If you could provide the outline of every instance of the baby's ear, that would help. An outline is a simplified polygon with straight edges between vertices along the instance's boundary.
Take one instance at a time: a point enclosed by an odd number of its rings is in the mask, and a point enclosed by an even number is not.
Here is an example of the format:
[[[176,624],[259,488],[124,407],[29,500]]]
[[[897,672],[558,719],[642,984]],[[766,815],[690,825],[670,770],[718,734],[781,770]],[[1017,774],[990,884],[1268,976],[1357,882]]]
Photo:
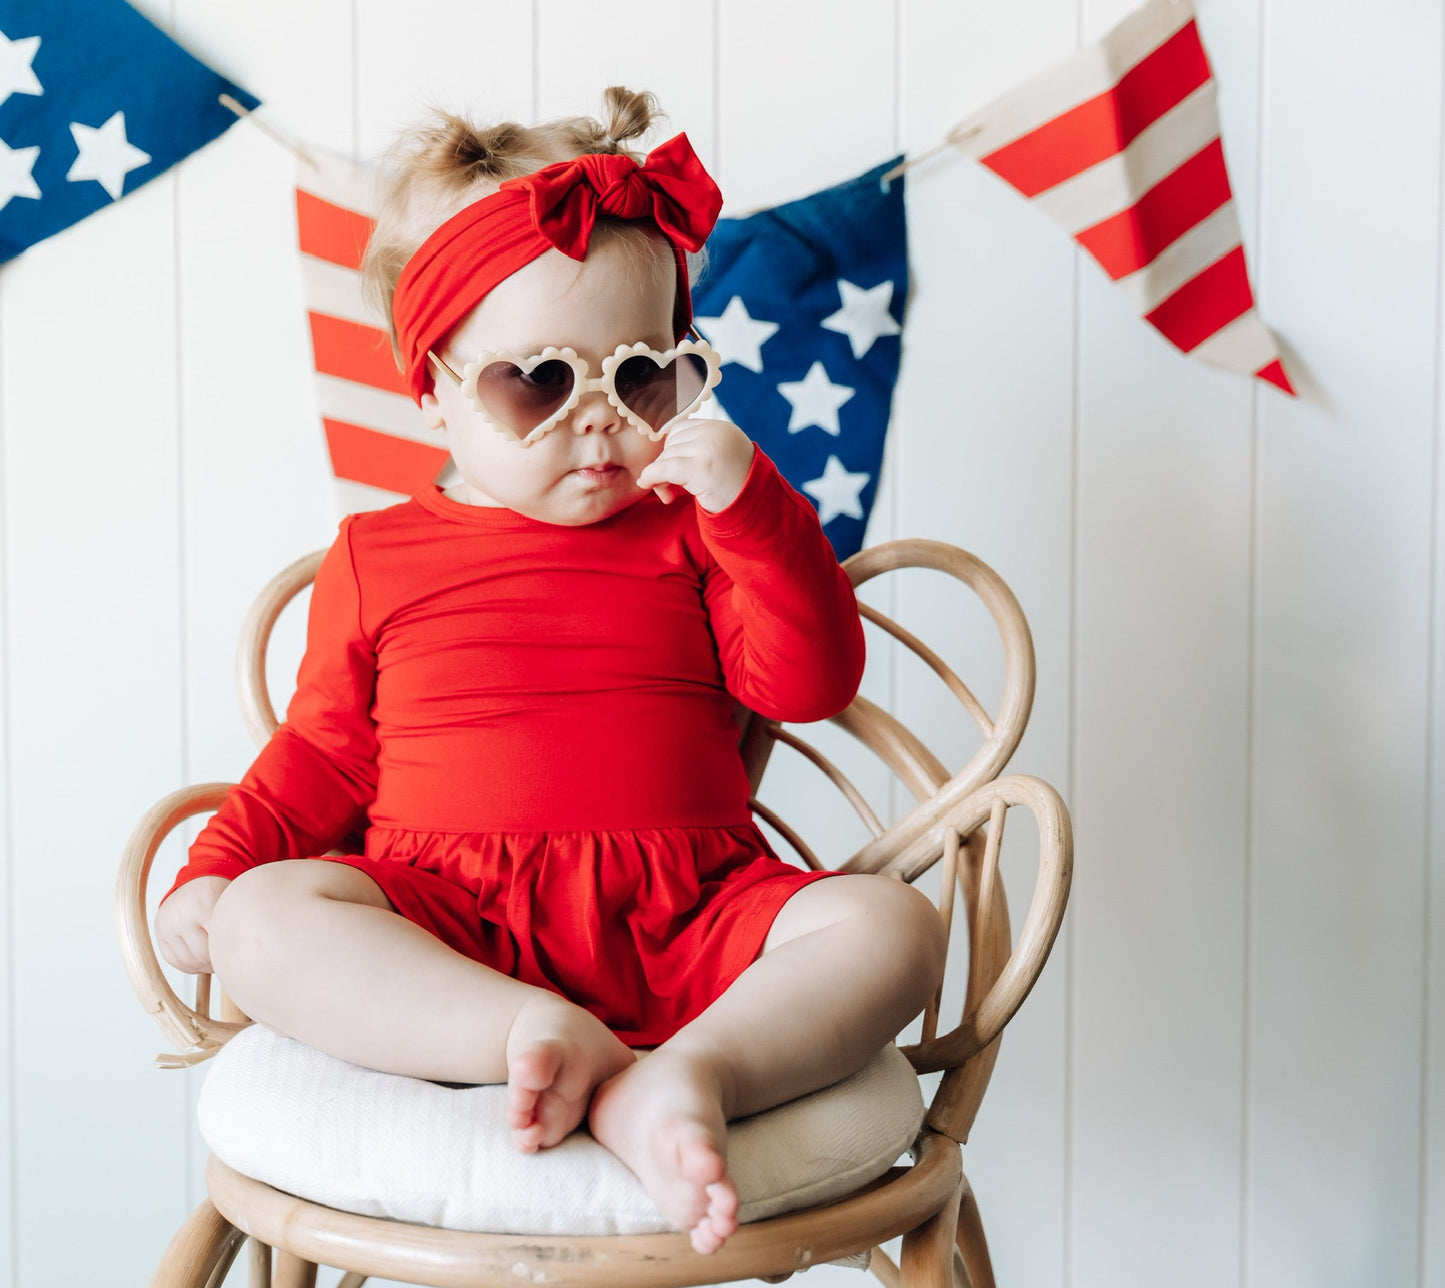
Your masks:
[[[445,428],[445,423],[440,404],[433,393],[429,392],[421,394],[420,406],[425,423],[430,428],[435,430]]]

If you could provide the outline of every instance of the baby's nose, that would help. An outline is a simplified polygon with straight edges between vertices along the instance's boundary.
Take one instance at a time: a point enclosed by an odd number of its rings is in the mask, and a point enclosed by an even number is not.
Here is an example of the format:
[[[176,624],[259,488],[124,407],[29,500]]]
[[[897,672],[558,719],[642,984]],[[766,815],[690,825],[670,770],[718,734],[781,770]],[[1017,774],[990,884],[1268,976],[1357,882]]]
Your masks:
[[[594,431],[615,432],[621,425],[621,415],[600,390],[584,395],[569,417],[573,432],[579,435]]]

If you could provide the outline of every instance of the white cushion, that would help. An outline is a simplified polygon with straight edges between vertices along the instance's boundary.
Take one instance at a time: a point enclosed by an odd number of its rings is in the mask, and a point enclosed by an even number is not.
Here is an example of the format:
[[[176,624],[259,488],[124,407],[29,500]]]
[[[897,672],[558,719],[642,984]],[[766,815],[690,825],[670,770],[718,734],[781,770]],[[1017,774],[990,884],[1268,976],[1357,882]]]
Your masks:
[[[286,1037],[256,1023],[234,1036],[212,1060],[197,1107],[200,1131],[212,1151],[234,1170],[289,1193],[344,1211],[457,1230],[520,1234],[643,1234],[671,1229],[628,1168],[584,1131],[575,1132],[555,1147],[526,1155],[512,1146],[505,1122],[505,1085],[456,1088],[360,1067]],[[887,1171],[911,1145],[922,1125],[924,1107],[916,1074],[896,1046],[890,1045],[861,1070],[837,1084],[728,1126],[728,1159],[745,1223],[833,1200]]]

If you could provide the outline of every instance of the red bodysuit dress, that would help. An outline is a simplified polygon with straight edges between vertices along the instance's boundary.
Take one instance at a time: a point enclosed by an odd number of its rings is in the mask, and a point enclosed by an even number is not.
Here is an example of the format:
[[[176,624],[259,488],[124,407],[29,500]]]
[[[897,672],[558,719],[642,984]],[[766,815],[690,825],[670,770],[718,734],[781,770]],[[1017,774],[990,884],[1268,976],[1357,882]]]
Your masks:
[[[819,876],[780,860],[753,819],[734,715],[735,697],[763,716],[798,722],[826,718],[848,705],[862,680],[864,640],[855,594],[809,504],[758,447],[741,493],[726,509],[710,515],[680,488],[669,505],[651,493],[608,519],[581,526],[557,526],[502,508],[456,503],[434,486],[406,503],[346,517],[314,580],[305,654],[285,721],[195,841],[170,891],[202,874],[230,877],[267,860],[317,857],[364,829],[364,854],[329,857],[369,874],[398,911],[468,957],[583,1004],[632,1046],[657,1045],[705,1008],[759,953],[778,909],[798,888]]]

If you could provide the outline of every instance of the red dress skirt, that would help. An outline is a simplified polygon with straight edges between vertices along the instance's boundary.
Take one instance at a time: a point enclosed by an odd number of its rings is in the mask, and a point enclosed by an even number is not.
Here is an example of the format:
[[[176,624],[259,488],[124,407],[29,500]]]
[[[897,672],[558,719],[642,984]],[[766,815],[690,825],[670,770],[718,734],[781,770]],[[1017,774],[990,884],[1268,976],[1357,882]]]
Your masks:
[[[524,982],[561,994],[598,1017],[630,1047],[657,1046],[705,1009],[759,955],[778,910],[799,888],[834,872],[801,870],[778,857],[755,822],[731,827],[663,827],[625,831],[419,832],[374,827],[366,834],[366,855],[330,857],[358,869],[376,881],[396,911],[465,956]]]

